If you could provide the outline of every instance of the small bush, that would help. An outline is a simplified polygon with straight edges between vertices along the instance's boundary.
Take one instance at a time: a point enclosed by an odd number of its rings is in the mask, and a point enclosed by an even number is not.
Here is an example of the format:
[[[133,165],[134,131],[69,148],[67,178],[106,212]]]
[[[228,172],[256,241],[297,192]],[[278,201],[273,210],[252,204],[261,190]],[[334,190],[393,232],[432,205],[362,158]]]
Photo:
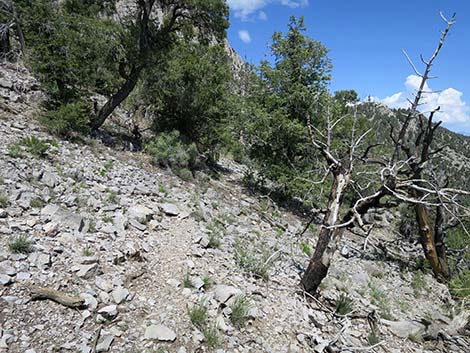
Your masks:
[[[470,270],[464,270],[457,276],[450,281],[450,290],[453,296],[461,300],[470,301]]]
[[[191,323],[196,327],[200,329],[202,329],[205,325],[208,318],[208,314],[207,312],[208,310],[205,302],[204,301],[200,301],[200,302],[192,307],[188,311]]]
[[[170,167],[174,173],[184,179],[191,179],[192,175],[191,171],[196,167],[198,155],[197,149],[195,144],[185,144],[181,139],[178,131],[173,131],[169,133],[161,133],[150,141],[145,147],[145,151],[153,157],[154,163],[163,167]]]
[[[69,137],[74,133],[83,134],[88,134],[90,131],[90,119],[91,113],[90,109],[86,103],[82,101],[75,101],[75,102],[64,104],[54,110],[47,112],[40,120],[43,125],[52,133],[60,136]]]
[[[372,346],[377,344],[380,342],[380,338],[379,334],[378,334],[376,329],[373,329],[368,335],[367,340],[369,345]]]
[[[419,298],[424,290],[426,289],[426,284],[424,274],[420,271],[416,271],[413,275],[411,283],[411,286],[413,289],[414,294],[416,298]]]
[[[11,252],[14,253],[19,253],[26,254],[31,252],[32,250],[32,243],[30,239],[25,235],[19,235],[9,242],[8,246]]]
[[[22,139],[16,143],[8,146],[8,153],[12,158],[16,158],[21,157],[23,152],[22,147],[29,153],[37,157],[45,157],[50,146],[47,142],[41,140],[34,136],[30,136],[32,137],[27,137]]]
[[[104,216],[102,219],[102,220],[104,223],[108,223],[113,224],[114,222],[114,221],[113,217],[109,216]]]
[[[88,257],[92,256],[94,255],[94,251],[88,246],[82,250],[84,251],[82,252],[83,256]]]
[[[7,197],[5,195],[1,194],[0,195],[0,208],[4,208],[8,207],[9,203],[9,201]]]
[[[101,177],[102,176],[105,176],[113,167],[113,161],[107,161],[103,166],[103,167],[100,172]]]
[[[208,347],[212,349],[215,348],[219,347],[221,344],[221,340],[217,327],[214,325],[210,326],[207,326],[203,328],[202,332],[204,336],[205,341]]]
[[[312,255],[312,250],[310,246],[306,243],[303,243],[303,241],[300,245],[302,252],[308,256],[309,257],[313,256]]]
[[[248,320],[248,311],[250,308],[250,304],[248,300],[245,296],[237,296],[234,301],[230,307],[231,310],[230,319],[233,325],[237,328],[243,327]]]
[[[44,201],[42,199],[38,198],[35,198],[30,201],[30,207],[33,208],[42,208],[44,205]]]
[[[202,278],[203,284],[204,282],[203,288],[207,290],[208,289],[214,284],[214,282],[211,277],[207,276],[205,276]]]
[[[269,273],[274,263],[275,259],[271,257],[271,254],[265,250],[257,252],[252,249],[246,244],[242,244],[240,241],[235,244],[235,260],[238,265],[245,270],[266,281],[269,279]]]
[[[342,293],[336,303],[336,308],[335,312],[340,315],[346,315],[352,312],[353,310],[353,300],[348,296]]]
[[[184,288],[193,288],[194,286],[189,273],[186,273],[183,278],[182,283]]]
[[[22,156],[22,151],[20,146],[16,143],[17,144],[10,144],[8,147],[7,152],[10,157],[14,158],[18,158]]]
[[[114,191],[110,190],[107,190],[108,195],[106,199],[107,203],[112,204],[116,204],[118,201],[118,193]]]
[[[369,283],[370,292],[372,300],[372,304],[377,305],[379,308],[380,316],[385,319],[388,320],[393,320],[393,316],[391,312],[389,300],[385,292],[380,289],[372,283]]]

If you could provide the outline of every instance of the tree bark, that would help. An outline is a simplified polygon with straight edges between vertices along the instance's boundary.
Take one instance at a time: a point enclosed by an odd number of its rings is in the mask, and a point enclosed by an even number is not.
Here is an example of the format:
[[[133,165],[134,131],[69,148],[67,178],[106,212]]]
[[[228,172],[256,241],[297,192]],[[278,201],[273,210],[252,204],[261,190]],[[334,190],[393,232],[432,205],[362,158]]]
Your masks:
[[[334,181],[331,187],[326,213],[323,220],[317,245],[314,253],[311,258],[307,269],[302,278],[301,283],[305,291],[311,294],[315,294],[320,284],[327,275],[331,261],[337,248],[345,229],[344,227],[340,228],[331,228],[338,224],[340,209],[345,191],[349,183],[350,179],[349,173],[339,171],[334,173]]]
[[[415,204],[415,212],[419,228],[420,242],[423,248],[425,256],[430,264],[436,278],[443,280],[448,279],[450,275],[448,270],[447,261],[441,262],[436,246],[435,237],[431,223],[428,210],[424,204]],[[441,253],[441,257],[445,258],[445,248],[440,248],[444,253]],[[443,242],[441,246],[444,246]]]
[[[96,130],[102,126],[105,121],[112,113],[129,95],[135,87],[138,81],[142,68],[140,67],[134,67],[119,90],[113,95],[99,111],[96,117],[91,121],[90,126],[92,130]]]

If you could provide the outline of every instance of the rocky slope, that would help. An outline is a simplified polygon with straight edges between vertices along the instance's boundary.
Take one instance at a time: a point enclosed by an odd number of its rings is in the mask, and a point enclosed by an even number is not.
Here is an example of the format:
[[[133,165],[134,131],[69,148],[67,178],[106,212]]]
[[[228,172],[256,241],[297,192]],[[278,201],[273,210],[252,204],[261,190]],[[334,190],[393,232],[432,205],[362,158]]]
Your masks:
[[[317,299],[301,294],[298,285],[300,275],[308,260],[301,247],[315,246],[315,231],[310,231],[300,238],[303,221],[264,198],[249,193],[242,187],[243,167],[229,160],[221,161],[226,170],[217,181],[201,173],[193,182],[184,182],[167,171],[153,167],[147,155],[109,149],[96,140],[87,139],[79,143],[58,140],[46,133],[36,121],[40,94],[34,81],[22,67],[3,64],[0,68],[0,343],[0,351],[37,353],[48,352],[234,352],[468,352],[470,348],[466,328],[469,313],[461,310],[452,300],[446,287],[427,274],[418,277],[407,264],[412,263],[419,252],[417,243],[404,243],[391,229],[395,216],[376,213],[368,216],[381,220],[381,226],[369,238],[348,234]],[[207,306],[207,324],[192,325],[189,313],[197,305]],[[46,152],[35,157],[36,149],[22,139],[36,137],[48,146]],[[246,300],[243,320],[236,321],[235,312],[241,294]],[[349,302],[348,315],[334,313],[338,301]],[[218,346],[209,348],[216,334],[219,338]]]

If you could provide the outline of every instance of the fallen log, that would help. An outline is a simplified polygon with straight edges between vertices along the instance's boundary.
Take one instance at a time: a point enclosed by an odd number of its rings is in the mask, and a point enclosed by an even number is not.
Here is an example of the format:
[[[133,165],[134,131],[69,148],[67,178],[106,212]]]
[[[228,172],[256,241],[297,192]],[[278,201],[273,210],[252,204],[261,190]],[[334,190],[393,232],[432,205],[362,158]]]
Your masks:
[[[31,289],[31,300],[41,300],[48,299],[67,307],[74,308],[81,308],[85,306],[85,300],[81,298],[76,296],[72,296],[65,294],[53,289],[45,287],[33,286]]]

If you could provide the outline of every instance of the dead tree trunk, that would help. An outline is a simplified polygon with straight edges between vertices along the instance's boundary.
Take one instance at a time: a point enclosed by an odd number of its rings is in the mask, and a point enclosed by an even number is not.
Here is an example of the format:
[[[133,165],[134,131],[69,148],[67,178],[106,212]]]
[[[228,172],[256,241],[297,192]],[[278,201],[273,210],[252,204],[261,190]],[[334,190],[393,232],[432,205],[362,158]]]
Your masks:
[[[430,219],[428,210],[425,205],[421,204],[415,204],[415,211],[419,228],[419,238],[426,258],[430,264],[434,274],[438,278],[445,279],[449,278],[448,266],[443,266],[438,253],[435,240],[434,231],[432,224]],[[440,256],[445,257],[445,253]],[[441,247],[441,251],[445,248]]]
[[[340,219],[340,209],[343,201],[344,193],[348,186],[350,181],[350,175],[348,171],[342,170],[343,169],[340,165],[337,171],[333,172],[334,181],[331,187],[328,202],[327,209],[314,253],[310,260],[308,267],[301,280],[301,284],[306,292],[313,294],[316,292],[320,284],[327,275],[329,268],[332,259],[344,232],[345,227],[336,228]]]

